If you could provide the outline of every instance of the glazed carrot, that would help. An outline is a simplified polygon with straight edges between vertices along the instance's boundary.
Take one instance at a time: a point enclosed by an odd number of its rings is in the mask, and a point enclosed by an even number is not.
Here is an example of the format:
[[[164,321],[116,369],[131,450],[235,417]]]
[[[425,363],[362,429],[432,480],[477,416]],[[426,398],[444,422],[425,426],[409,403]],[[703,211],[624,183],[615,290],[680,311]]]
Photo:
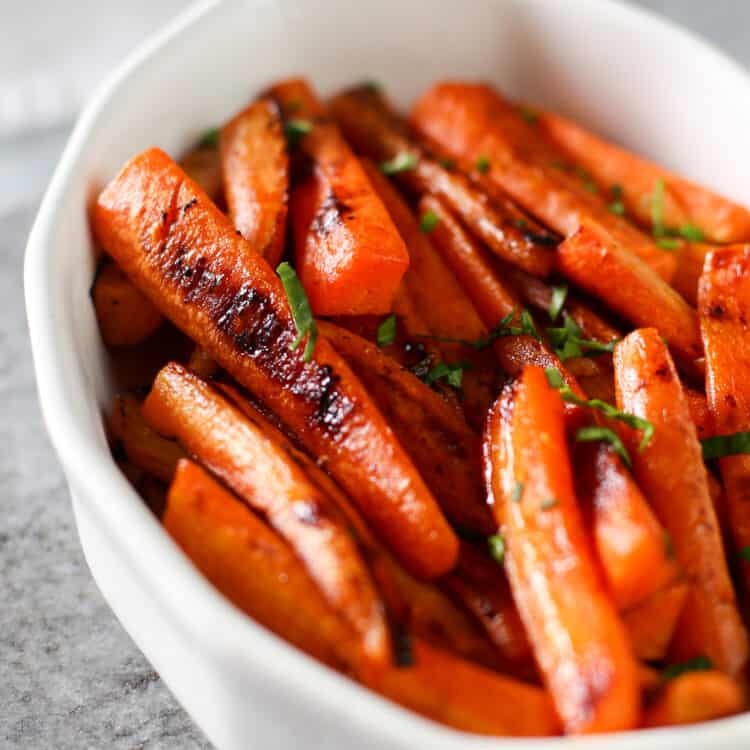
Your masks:
[[[120,442],[129,462],[140,469],[164,482],[170,482],[174,474],[177,462],[186,455],[176,442],[163,437],[154,430],[143,417],[140,404],[135,397],[128,395],[117,395],[114,400],[108,423],[109,429],[113,437]]]
[[[191,353],[190,358],[187,365],[190,370],[203,379],[208,379],[213,377],[218,373],[219,368],[216,362],[200,347],[196,346]]]
[[[689,412],[696,427],[697,434],[700,440],[711,436],[714,432],[711,414],[706,397],[704,394],[688,386],[683,386],[684,393],[687,400]]]
[[[201,187],[211,200],[221,207],[224,201],[220,155],[217,146],[207,144],[198,146],[188,151],[179,161],[179,165],[188,176]]]
[[[715,250],[708,254],[699,287],[699,312],[701,328],[706,354],[706,396],[716,435],[727,435],[750,429],[750,318],[750,245],[739,245]],[[720,461],[721,474],[724,485],[726,509],[735,545],[743,558],[740,563],[746,585],[750,585],[750,481],[750,456],[741,454],[724,457]]]
[[[365,87],[359,87],[341,93],[330,102],[331,111],[345,135],[356,148],[381,163],[409,153],[415,160],[414,168],[397,173],[396,179],[411,191],[419,195],[430,194],[442,199],[471,231],[498,257],[535,275],[546,276],[551,269],[552,261],[550,246],[555,244],[555,239],[524,215],[506,199],[492,204],[483,192],[472,186],[464,176],[447,168],[425,154],[424,150],[410,137],[405,125],[381,94]]]
[[[658,247],[649,237],[609,210],[607,201],[591,190],[591,183],[575,174],[567,174],[558,149],[522,118],[515,107],[487,85],[448,82],[435,85],[418,101],[411,113],[411,123],[420,134],[439,151],[455,159],[492,196],[509,195],[527,211],[565,237],[573,234],[582,223],[594,221],[600,224],[621,244],[665,279],[670,280],[676,265],[676,259]]]
[[[184,459],[179,463],[169,494],[163,521],[165,528],[201,572],[234,604],[263,625],[314,657],[339,669],[353,669],[357,645],[352,634],[333,612],[311,580],[303,565],[289,546],[242,503],[197,465]]]
[[[576,446],[574,457],[577,495],[590,517],[590,526],[596,550],[616,606],[622,611],[632,607],[678,578],[680,572],[665,538],[665,533],[637,485],[609,445],[604,443],[583,443]]]
[[[681,297],[640,260],[625,250],[599,227],[585,225],[558,247],[558,267],[562,273],[636,326],[647,326],[654,322],[675,352],[688,364],[703,354],[696,314]]]
[[[458,551],[457,541],[429,491],[358,380],[328,342],[319,338],[310,361],[305,361],[304,347],[290,348],[298,335],[283,287],[268,265],[235,231],[231,223],[164,153],[154,148],[133,159],[99,197],[94,214],[95,235],[133,281],[173,323],[203,348],[217,363],[280,417],[314,456],[326,456],[327,468],[349,493],[373,526],[413,574],[429,579],[452,568]]]
[[[661,201],[661,222],[663,227],[678,230],[686,225],[692,225],[713,242],[726,243],[750,240],[750,212],[744,207],[710,190],[671,173],[659,166],[597,136],[571,120],[549,112],[539,114],[539,126],[572,160],[586,170],[603,191],[608,192],[616,184],[627,212],[636,222],[653,229],[653,196],[659,181],[663,183],[663,197]]]
[[[675,251],[678,258],[677,268],[670,284],[693,306],[697,306],[698,286],[706,256],[714,247],[703,243],[679,241],[679,246]]]
[[[461,730],[487,735],[510,736],[547,736],[559,733],[559,725],[552,703],[542,689],[481,668],[456,658],[419,640],[412,643],[412,664],[378,673],[367,685],[388,698],[432,719]]]
[[[639,689],[636,665],[625,630],[599,579],[576,501],[566,443],[563,402],[558,392],[548,385],[543,369],[529,366],[513,389],[506,389],[489,419],[486,440],[487,475],[495,514],[505,533],[505,565],[513,594],[546,684],[567,733],[601,732],[634,727],[639,721]]]
[[[394,296],[408,265],[408,253],[384,206],[375,193],[359,162],[308,84],[304,80],[296,79],[275,84],[267,94],[278,103],[288,129],[297,126],[300,148],[310,162],[310,174],[292,193],[292,211],[295,246],[295,263],[315,314],[323,315],[381,314],[390,312]]]
[[[262,98],[252,104],[223,126],[219,141],[223,186],[230,217],[236,228],[254,247],[259,249],[272,267],[277,265],[284,250],[289,184],[289,170],[286,141],[278,109],[274,102]]]
[[[713,720],[740,712],[746,705],[739,683],[721,672],[709,670],[685,673],[667,682],[655,700],[647,709],[644,716],[644,727],[661,727],[695,723]]]
[[[456,525],[485,534],[491,534],[494,528],[491,516],[484,500],[480,477],[480,442],[460,414],[413,374],[395,363],[375,345],[344,329],[320,320],[319,329],[361,380],[447,515]]]
[[[92,295],[99,328],[104,343],[111,347],[132,347],[142,342],[156,332],[163,320],[159,312],[114,263],[106,263],[97,273],[92,290]]]
[[[658,518],[670,534],[676,555],[690,585],[690,590],[672,647],[677,658],[690,658],[705,653],[718,668],[731,674],[739,674],[748,659],[747,635],[740,618],[726,562],[718,523],[711,499],[700,445],[680,381],[666,346],[657,331],[651,328],[634,331],[617,345],[614,354],[618,408],[651,422],[654,429],[653,437],[642,452],[633,444],[630,451],[637,480],[650,499]]]
[[[336,609],[361,637],[364,651],[381,664],[390,657],[387,629],[381,603],[350,533],[327,497],[315,488],[293,460],[238,410],[227,401],[211,386],[178,364],[170,363],[158,375],[143,408],[144,416],[160,433],[176,437],[182,446],[232,489],[252,508],[263,514],[271,525],[294,549],[331,606]]]

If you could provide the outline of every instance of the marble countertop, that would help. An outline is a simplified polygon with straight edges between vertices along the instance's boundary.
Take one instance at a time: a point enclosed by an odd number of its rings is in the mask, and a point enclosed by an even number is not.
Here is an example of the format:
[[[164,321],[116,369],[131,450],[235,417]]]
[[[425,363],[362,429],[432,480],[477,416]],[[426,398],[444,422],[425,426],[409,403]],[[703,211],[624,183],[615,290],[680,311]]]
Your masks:
[[[21,274],[23,248],[36,208],[26,200],[24,206],[0,216],[0,401],[3,407],[0,422],[0,473],[3,519],[0,529],[0,578],[3,594],[0,610],[0,748],[75,750],[106,747],[115,750],[170,748],[185,750],[210,747],[114,618],[92,581],[79,546],[63,476],[44,432],[37,403],[23,308]],[[699,31],[750,66],[750,6],[731,0],[644,0],[639,4],[654,8]],[[57,157],[55,148],[38,169],[36,192],[40,193]]]

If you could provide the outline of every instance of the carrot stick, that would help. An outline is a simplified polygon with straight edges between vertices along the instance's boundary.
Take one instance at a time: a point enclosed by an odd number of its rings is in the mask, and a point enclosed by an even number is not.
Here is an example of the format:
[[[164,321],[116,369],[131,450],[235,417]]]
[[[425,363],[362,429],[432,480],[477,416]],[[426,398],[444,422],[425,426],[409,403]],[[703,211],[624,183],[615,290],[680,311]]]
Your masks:
[[[607,201],[592,190],[590,181],[575,174],[567,174],[559,151],[533,126],[525,122],[516,109],[489,86],[447,82],[435,85],[418,101],[411,113],[411,122],[416,130],[441,152],[457,160],[466,172],[493,196],[507,194],[527,211],[565,237],[573,234],[582,223],[598,222],[622,245],[637,256],[663,278],[669,280],[674,273],[676,259],[656,246],[650,238],[609,210]]]
[[[558,252],[558,267],[565,276],[602,301],[636,326],[646,326],[655,321],[661,333],[684,362],[689,363],[702,355],[700,334],[695,313],[683,299],[639,259],[630,254],[600,228],[592,226],[583,226],[560,246]]]
[[[703,187],[682,178],[645,159],[600,138],[573,121],[549,112],[539,114],[539,122],[542,129],[574,162],[585,168],[603,191],[608,192],[613,185],[618,185],[627,214],[646,227],[653,228],[653,195],[659,180],[663,183],[661,219],[664,228],[679,229],[686,225],[693,225],[713,242],[726,243],[750,240],[750,212],[745,208]]]
[[[215,361],[202,349],[197,345],[191,353],[187,366],[190,370],[203,379],[209,379],[215,376],[219,370],[219,368]]]
[[[132,347],[138,345],[153,334],[160,326],[163,320],[159,312],[143,294],[137,289],[114,263],[107,263],[98,270],[92,290],[93,301],[100,332],[105,345],[112,347]]]
[[[329,323],[319,321],[319,330],[347,362],[365,386],[443,509],[447,516],[458,526],[488,535],[494,530],[491,514],[485,504],[480,478],[480,442],[461,416],[437,394],[410,372],[401,368],[376,346],[350,332]]]
[[[460,660],[419,640],[415,640],[412,645],[413,664],[380,672],[367,684],[388,698],[430,718],[458,729],[479,734],[505,736],[547,736],[559,733],[559,724],[550,700],[542,689],[481,668]]]
[[[639,687],[636,666],[625,630],[599,579],[578,508],[566,444],[563,402],[558,392],[549,387],[542,368],[528,367],[513,390],[507,388],[489,418],[486,440],[487,474],[497,519],[505,532],[505,565],[511,588],[541,671],[567,733],[601,732],[635,727],[639,713]]]
[[[688,408],[692,419],[696,427],[697,434],[700,440],[711,436],[714,432],[711,414],[706,397],[704,394],[688,386],[683,386],[684,391],[688,404]]]
[[[748,325],[750,318],[750,245],[739,245],[715,250],[708,254],[699,287],[699,312],[701,328],[706,354],[706,396],[716,435],[727,435],[750,430],[750,332]],[[725,503],[734,542],[742,557],[740,564],[746,587],[750,586],[750,455],[730,455],[719,461],[725,492]]]
[[[740,712],[745,708],[745,701],[741,689],[736,681],[720,671],[689,672],[681,675],[666,683],[659,695],[644,714],[644,727],[659,727],[698,723],[712,720]]]
[[[163,152],[152,148],[131,161],[99,197],[94,213],[94,228],[98,239],[143,293],[173,322],[270,410],[276,412],[314,456],[326,456],[328,470],[342,483],[364,514],[413,574],[428,578],[442,574],[454,565],[459,544],[429,491],[358,380],[326,340],[319,339],[309,362],[305,360],[304,347],[290,348],[298,335],[283,287],[266,262],[235,231],[232,224]]]
[[[678,258],[678,263],[676,271],[671,281],[671,285],[693,306],[697,306],[698,286],[706,256],[715,246],[702,243],[680,241],[679,246],[675,251]]]
[[[386,162],[403,154],[411,154],[415,160],[414,168],[400,172],[396,177],[399,182],[418,195],[430,194],[443,200],[475,236],[484,242],[493,254],[537,276],[548,276],[552,263],[550,246],[555,244],[555,238],[537,226],[506,199],[492,204],[483,192],[472,186],[464,176],[447,168],[428,156],[410,136],[404,124],[381,94],[360,87],[346,91],[334,97],[330,104],[331,111],[345,135],[357,149],[379,162]]]
[[[211,200],[219,206],[223,207],[224,201],[220,155],[216,145],[205,145],[201,144],[184,154],[178,163],[185,173],[204,190]]]
[[[393,299],[408,264],[407,251],[384,206],[375,193],[359,162],[308,84],[304,80],[297,79],[277,83],[267,94],[279,104],[287,129],[296,127],[300,149],[310,162],[311,173],[292,193],[292,211],[295,245],[295,263],[315,314],[323,315],[382,314],[391,311]]]
[[[278,263],[284,250],[289,184],[289,169],[286,142],[278,109],[271,100],[262,99],[252,104],[223,126],[219,140],[223,185],[230,217],[238,231],[255,247],[259,249],[273,268]]]
[[[289,546],[244,505],[196,464],[184,459],[179,462],[169,493],[163,522],[167,531],[204,575],[234,604],[263,625],[304,651],[327,664],[347,671],[352,669],[357,646],[350,631],[331,609],[310,579],[303,565]]]
[[[738,674],[746,664],[748,651],[747,635],[740,618],[726,562],[718,523],[711,499],[700,446],[682,387],[667,348],[655,328],[632,331],[617,347],[614,354],[618,408],[651,422],[654,429],[653,437],[642,452],[633,445],[630,451],[637,480],[650,499],[658,518],[670,534],[676,555],[688,579],[690,590],[672,648],[679,659],[706,654],[718,668],[732,674]]]

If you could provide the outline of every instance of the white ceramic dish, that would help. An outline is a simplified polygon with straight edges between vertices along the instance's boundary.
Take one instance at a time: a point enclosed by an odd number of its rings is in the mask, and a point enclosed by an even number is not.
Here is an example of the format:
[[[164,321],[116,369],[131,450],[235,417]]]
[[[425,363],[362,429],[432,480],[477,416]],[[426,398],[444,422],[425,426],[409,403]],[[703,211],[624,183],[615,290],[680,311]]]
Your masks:
[[[111,395],[111,382],[88,294],[94,268],[86,208],[89,200],[126,159],[152,143],[178,154],[206,127],[223,120],[272,79],[303,71],[326,93],[340,85],[375,76],[402,105],[440,76],[490,79],[527,100],[559,109],[750,205],[750,82],[741,69],[694,37],[649,14],[606,0],[481,0],[447,3],[436,0],[313,0],[239,1],[199,4],[146,45],[100,89],[78,123],[43,202],[28,245],[25,274],[27,306],[39,392],[46,424],[68,479],[82,545],[94,577],[117,616],[180,701],[219,749],[233,748],[429,748],[449,750],[497,747],[530,750],[575,747],[605,749],[686,747],[719,750],[750,747],[750,714],[696,727],[578,740],[505,740],[474,737],[443,728],[392,705],[305,657],[234,609],[191,566],[129,486],[110,457],[102,426],[101,412]]]

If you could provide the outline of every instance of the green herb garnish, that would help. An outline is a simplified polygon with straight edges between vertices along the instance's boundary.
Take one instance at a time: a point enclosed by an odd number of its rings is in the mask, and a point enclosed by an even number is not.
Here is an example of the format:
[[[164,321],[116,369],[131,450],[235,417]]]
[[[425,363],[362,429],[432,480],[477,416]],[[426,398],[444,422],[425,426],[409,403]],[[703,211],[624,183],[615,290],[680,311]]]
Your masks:
[[[713,669],[714,666],[711,660],[705,656],[697,656],[697,657],[675,664],[669,666],[664,669],[661,674],[662,679],[666,681],[671,680],[687,672],[694,671],[705,671]]]
[[[739,554],[742,559],[746,562],[750,563],[750,546],[745,546],[739,550]]]
[[[614,451],[623,461],[629,469],[631,466],[631,460],[628,452],[618,435],[610,428],[598,426],[581,427],[575,434],[575,440],[579,442],[595,442],[599,441],[609,443]]]
[[[625,207],[624,203],[620,200],[616,200],[607,205],[610,212],[619,216],[623,216],[625,213]]]
[[[424,233],[431,233],[435,228],[439,222],[439,217],[433,210],[428,210],[420,217],[420,230]]]
[[[650,202],[651,214],[652,232],[655,237],[662,237],[666,234],[663,221],[664,207],[665,184],[664,179],[659,178],[656,182],[653,194],[651,195]]]
[[[487,539],[489,554],[498,564],[502,565],[504,561],[505,547],[505,541],[502,535],[496,534],[491,536]]]
[[[383,320],[377,328],[376,337],[377,343],[379,347],[385,347],[391,345],[394,341],[396,337],[397,327],[397,319],[395,314],[391,314]]]
[[[490,162],[487,156],[479,156],[476,162],[476,169],[480,174],[484,174],[488,172],[490,168]]]
[[[680,241],[674,238],[662,236],[656,239],[656,244],[659,248],[667,250],[672,250],[679,249],[680,245]]]
[[[731,455],[750,454],[750,432],[739,432],[731,434],[710,437],[702,440],[703,457],[706,461]]]
[[[705,237],[703,231],[696,225],[688,223],[679,228],[679,234],[686,240],[693,242],[702,242]]]
[[[290,346],[291,350],[296,350],[307,335],[307,340],[303,357],[305,362],[310,360],[316,344],[318,333],[317,328],[305,290],[294,269],[288,262],[283,262],[278,266],[277,270],[288,299],[292,315],[297,331],[297,337]]]
[[[439,380],[443,380],[449,385],[455,388],[460,388],[462,384],[462,380],[464,371],[471,368],[471,364],[466,362],[462,363],[449,364],[444,362],[438,362],[425,374],[424,381],[428,386]]]
[[[548,312],[551,320],[554,322],[559,316],[566,301],[568,293],[568,287],[566,283],[561,285],[551,287],[552,294]]]
[[[574,320],[567,314],[563,312],[563,326],[548,328],[547,333],[556,354],[563,362],[571,358],[584,356],[590,354],[609,353],[613,352],[616,341],[604,343],[593,340],[586,339],[581,336],[582,330]]]
[[[541,510],[546,511],[551,509],[557,506],[560,502],[555,498],[548,498],[541,502],[540,506]]]
[[[517,111],[520,116],[527,124],[532,125],[536,124],[539,119],[538,113],[528,108],[521,106],[517,107]]]
[[[522,482],[516,482],[513,489],[511,494],[511,498],[510,498],[512,502],[520,502],[523,494],[524,486]]]
[[[306,119],[293,118],[286,121],[284,125],[284,132],[289,148],[295,148],[303,138],[313,130],[313,123]]]
[[[211,128],[204,132],[200,139],[199,138],[198,146],[202,148],[215,148],[219,145],[220,128]]]
[[[592,178],[590,173],[578,165],[574,169],[576,176],[580,179],[585,190],[592,193],[598,193],[598,188]]]
[[[445,169],[450,171],[456,168],[456,164],[455,160],[448,158],[443,158],[439,160],[440,165]]]
[[[417,157],[415,153],[406,151],[396,154],[392,159],[382,162],[380,165],[381,171],[386,175],[394,175],[402,172],[414,170],[417,165]]]

